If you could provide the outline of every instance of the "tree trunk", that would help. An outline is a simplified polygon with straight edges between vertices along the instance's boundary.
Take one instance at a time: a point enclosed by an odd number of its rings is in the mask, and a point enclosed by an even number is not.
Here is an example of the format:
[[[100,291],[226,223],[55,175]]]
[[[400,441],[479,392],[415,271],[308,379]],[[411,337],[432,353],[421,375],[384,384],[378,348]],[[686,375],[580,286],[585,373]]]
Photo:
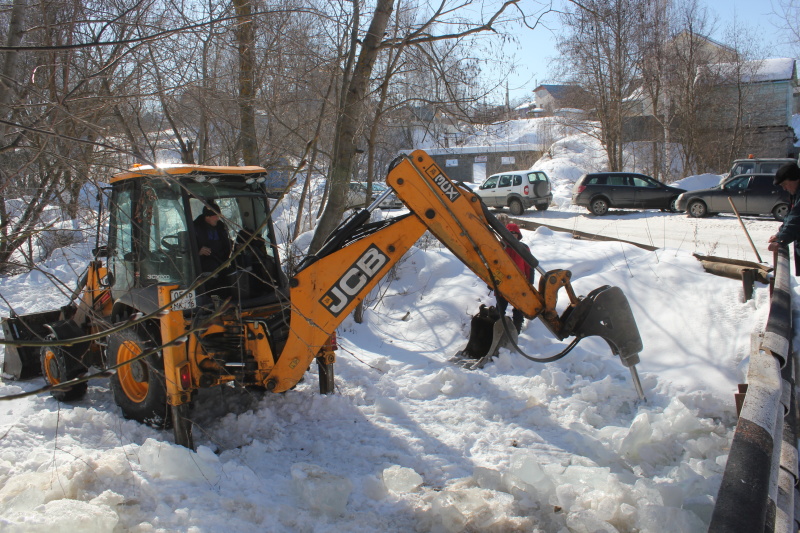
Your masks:
[[[329,177],[330,195],[311,244],[309,253],[315,253],[338,224],[344,211],[347,191],[357,151],[356,141],[358,128],[362,120],[365,96],[375,62],[378,55],[380,42],[387,27],[393,8],[393,0],[378,0],[369,30],[363,41],[362,47],[351,78],[345,89],[342,108],[339,113],[334,138],[337,140],[331,163],[331,172]]]
[[[238,46],[239,68],[239,95],[240,123],[240,144],[244,165],[259,165],[255,118],[255,106],[254,101],[255,93],[254,80],[255,58],[255,33],[253,24],[251,0],[233,0],[236,13],[239,18],[237,29],[235,33]]]

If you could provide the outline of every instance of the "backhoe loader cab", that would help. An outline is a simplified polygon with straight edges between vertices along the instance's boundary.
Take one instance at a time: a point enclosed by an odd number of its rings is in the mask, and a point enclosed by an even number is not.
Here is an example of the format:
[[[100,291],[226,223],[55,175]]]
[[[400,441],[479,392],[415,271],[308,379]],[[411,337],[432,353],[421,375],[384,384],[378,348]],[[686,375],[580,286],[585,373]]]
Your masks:
[[[220,293],[247,308],[256,305],[269,293],[286,288],[286,279],[281,274],[270,215],[269,199],[263,186],[266,171],[259,167],[207,167],[180,165],[160,168],[140,167],[118,175],[111,180],[110,221],[107,252],[108,278],[116,315],[125,314],[127,308],[144,311],[136,301],[149,300],[156,303],[155,287],[163,284],[178,285],[178,290],[187,288],[203,277],[211,277],[201,268],[195,221],[202,218],[203,208],[212,205],[218,206],[231,248],[241,248],[231,264],[216,274],[216,278],[228,278],[219,283],[227,289]],[[179,305],[189,311],[210,303],[205,283],[184,295]],[[229,257],[219,257],[220,263]]]

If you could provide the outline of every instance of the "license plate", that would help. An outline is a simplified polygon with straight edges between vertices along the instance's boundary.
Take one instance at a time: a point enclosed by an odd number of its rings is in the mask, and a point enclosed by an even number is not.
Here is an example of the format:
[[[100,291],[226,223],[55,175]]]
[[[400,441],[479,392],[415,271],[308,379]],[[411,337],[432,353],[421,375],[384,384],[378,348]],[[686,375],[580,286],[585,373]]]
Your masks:
[[[180,295],[186,291],[180,289],[178,290],[172,290],[170,294],[172,302],[173,300],[171,309],[174,311],[190,310],[196,307],[196,296],[195,291],[191,291],[182,296]]]

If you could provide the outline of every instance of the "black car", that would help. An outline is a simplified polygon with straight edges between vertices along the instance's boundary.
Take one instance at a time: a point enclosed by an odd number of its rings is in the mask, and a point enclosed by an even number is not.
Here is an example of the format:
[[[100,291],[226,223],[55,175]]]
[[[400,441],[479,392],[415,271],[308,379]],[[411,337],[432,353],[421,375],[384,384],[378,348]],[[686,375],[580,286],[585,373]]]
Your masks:
[[[686,190],[665,185],[651,177],[641,174],[625,172],[603,172],[586,174],[577,180],[573,188],[572,201],[574,205],[584,206],[592,213],[599,216],[606,214],[611,207],[624,208],[657,209],[674,211],[676,198]]]
[[[770,214],[778,221],[782,221],[788,212],[790,205],[790,199],[788,193],[773,183],[774,174],[746,174],[735,176],[712,188],[686,192],[679,197],[677,203],[677,208],[693,217],[703,217],[721,212],[732,213],[731,199],[739,214],[751,215]]]

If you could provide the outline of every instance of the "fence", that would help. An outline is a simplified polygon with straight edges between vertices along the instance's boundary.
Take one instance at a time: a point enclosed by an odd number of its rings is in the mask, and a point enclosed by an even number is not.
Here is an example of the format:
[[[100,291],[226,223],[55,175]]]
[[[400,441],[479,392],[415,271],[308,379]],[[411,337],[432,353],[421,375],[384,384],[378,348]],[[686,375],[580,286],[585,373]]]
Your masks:
[[[795,375],[797,363],[792,350],[792,324],[789,258],[788,248],[783,246],[776,255],[770,310],[765,333],[757,353],[751,355],[746,385],[741,385],[737,401],[742,400],[740,414],[708,532],[798,532],[800,503],[798,489],[797,411],[795,403]]]

